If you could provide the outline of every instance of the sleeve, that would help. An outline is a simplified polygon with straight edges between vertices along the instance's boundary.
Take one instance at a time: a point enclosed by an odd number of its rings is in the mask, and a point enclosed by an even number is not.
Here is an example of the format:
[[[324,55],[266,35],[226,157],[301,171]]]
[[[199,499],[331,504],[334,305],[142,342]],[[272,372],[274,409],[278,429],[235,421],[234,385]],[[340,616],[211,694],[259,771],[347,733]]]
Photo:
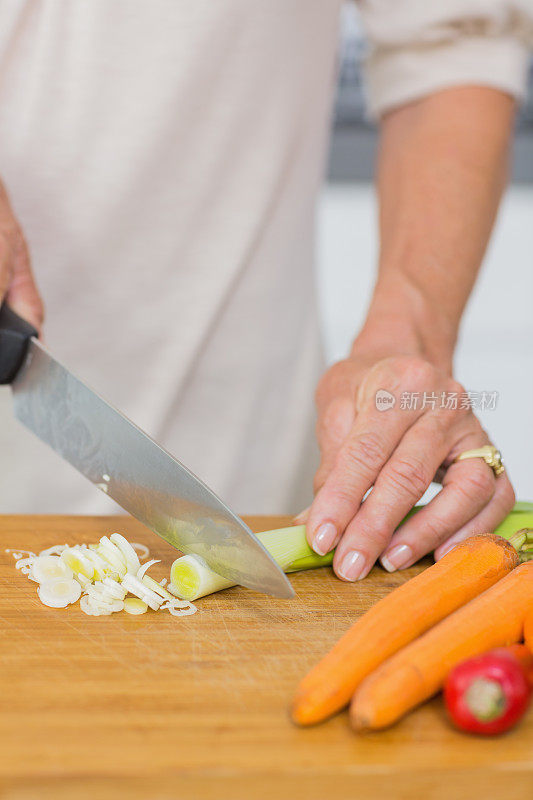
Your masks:
[[[364,67],[369,116],[375,120],[392,108],[420,98],[438,90],[460,85],[482,85],[497,88],[522,100],[526,94],[528,69],[533,41],[533,0],[360,0],[359,7],[363,23],[369,42],[369,51]]]

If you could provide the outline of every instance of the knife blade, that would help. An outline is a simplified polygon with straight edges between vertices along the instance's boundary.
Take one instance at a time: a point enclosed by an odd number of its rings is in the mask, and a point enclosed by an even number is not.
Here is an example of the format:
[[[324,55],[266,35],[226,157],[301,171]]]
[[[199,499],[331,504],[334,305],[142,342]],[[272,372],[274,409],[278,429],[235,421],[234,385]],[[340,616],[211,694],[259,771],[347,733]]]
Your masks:
[[[86,385],[63,365],[34,336],[28,337],[26,331],[23,353],[19,346],[17,367],[0,365],[0,382],[10,382],[13,393],[15,416],[28,428],[99,488],[145,525],[183,553],[193,553],[202,557],[212,569],[232,581],[254,590],[286,598],[294,596],[291,585],[278,565],[242,520],[195,475],[126,417]],[[13,312],[4,305],[0,310],[0,319],[5,329],[6,313],[11,326]],[[0,362],[4,360],[6,338],[0,335]]]

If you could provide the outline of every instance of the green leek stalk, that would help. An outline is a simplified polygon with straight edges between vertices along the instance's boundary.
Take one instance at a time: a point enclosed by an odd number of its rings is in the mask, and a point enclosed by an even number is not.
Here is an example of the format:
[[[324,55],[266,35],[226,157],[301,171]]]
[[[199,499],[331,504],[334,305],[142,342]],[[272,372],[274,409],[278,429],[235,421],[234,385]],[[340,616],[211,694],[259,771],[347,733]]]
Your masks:
[[[315,553],[308,544],[304,525],[300,525],[258,533],[258,538],[282,569],[288,573],[332,565],[334,550],[322,557]],[[175,560],[171,566],[170,583],[170,590],[179,597],[190,601],[235,585],[233,582],[212,571],[200,556],[188,555]],[[533,503],[517,502],[508,516],[493,532],[512,542],[517,548],[521,561],[533,559]],[[424,506],[416,506],[406,515],[405,521]],[[522,533],[519,537],[514,535],[518,532]]]
[[[305,525],[300,525],[258,533],[257,537],[281,568],[287,573],[331,565],[333,558],[333,551],[322,557],[312,550],[307,541]],[[211,593],[236,585],[236,584],[212,571],[201,557],[189,554],[175,560],[171,567],[170,579],[171,591],[181,598],[192,601]]]
[[[513,509],[501,524],[493,532],[505,538],[507,538],[518,529],[533,527],[533,503],[517,502]]]

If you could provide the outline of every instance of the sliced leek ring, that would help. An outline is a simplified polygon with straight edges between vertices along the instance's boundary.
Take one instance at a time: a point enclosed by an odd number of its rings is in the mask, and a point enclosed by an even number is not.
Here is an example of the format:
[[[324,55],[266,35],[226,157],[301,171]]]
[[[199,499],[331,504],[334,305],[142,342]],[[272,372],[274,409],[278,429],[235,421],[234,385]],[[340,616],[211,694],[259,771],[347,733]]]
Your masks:
[[[55,545],[40,551],[39,556],[54,555],[60,555],[64,550],[68,548],[67,544],[63,545]]]
[[[83,590],[85,590],[87,586],[91,586],[91,580],[87,578],[83,575],[80,573],[75,574],[75,578],[80,584]]]
[[[195,614],[197,612],[197,608],[191,601],[181,601],[176,598],[163,604],[160,609],[167,609],[172,616],[186,616]]]
[[[83,595],[80,600],[80,607],[83,612],[88,615],[97,616],[101,616],[100,612],[93,608],[90,602],[90,599],[88,595]]]
[[[107,536],[102,536],[96,550],[103,558],[107,560],[114,570],[120,574],[125,574],[127,570],[127,564],[125,556],[121,551]]]
[[[117,547],[125,557],[128,571],[136,574],[140,566],[139,557],[127,539],[119,533],[114,533],[109,536],[112,543],[116,545]]]
[[[150,552],[148,547],[142,543],[132,542],[131,545],[138,555],[139,559],[144,559],[148,558]]]
[[[87,614],[95,616],[110,615],[114,612],[108,607],[99,606],[89,595],[83,595],[80,601],[80,607],[82,611]]]
[[[148,604],[139,598],[135,597],[127,597],[124,601],[124,609],[128,614],[135,615],[140,615],[146,613],[148,609]]]
[[[160,563],[161,559],[151,559],[141,566],[137,572],[136,576],[140,581],[146,573],[148,569],[156,563]]]
[[[127,590],[118,581],[113,579],[110,577],[106,577],[103,582],[103,584],[109,595],[115,599],[119,600],[123,600],[127,594]]]
[[[74,573],[83,575],[85,578],[92,579],[94,574],[94,566],[88,559],[85,554],[78,549],[68,547],[62,552],[60,557],[70,568]]]
[[[15,568],[21,571],[21,573],[27,575],[31,580],[36,581],[36,580],[32,575],[32,567],[35,557],[25,557],[17,560],[15,564]]]
[[[81,586],[75,579],[67,579],[65,580],[55,580],[50,583],[40,583],[38,590],[39,598],[43,604],[51,607],[58,608],[65,607],[70,604],[75,602],[80,598],[81,592]]]
[[[33,558],[31,564],[31,575],[34,580],[39,583],[49,582],[55,580],[70,580],[73,576],[73,571],[58,555],[47,555]]]
[[[104,611],[107,613],[116,613],[122,611],[124,607],[123,601],[115,600],[109,601],[104,601],[91,597],[90,601],[90,605],[94,608],[100,611]]]
[[[122,584],[129,592],[145,602],[154,610],[158,610],[162,603],[162,598],[146,586],[134,576],[128,573],[123,579]]]
[[[94,568],[93,580],[102,581],[112,570],[112,568],[108,561],[101,556],[95,549],[87,549],[86,554],[87,559],[93,564]]]
[[[148,575],[144,575],[142,579],[142,583],[148,588],[165,600],[173,600],[174,596],[156,581]]]

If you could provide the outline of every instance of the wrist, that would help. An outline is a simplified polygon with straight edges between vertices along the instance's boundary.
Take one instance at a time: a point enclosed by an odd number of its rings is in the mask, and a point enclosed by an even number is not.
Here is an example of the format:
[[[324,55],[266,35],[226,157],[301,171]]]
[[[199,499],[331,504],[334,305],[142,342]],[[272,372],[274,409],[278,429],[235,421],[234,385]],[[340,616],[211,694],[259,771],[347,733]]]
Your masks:
[[[354,341],[350,355],[370,354],[377,358],[383,358],[393,355],[411,355],[423,358],[447,372],[451,373],[459,320],[450,319],[443,311],[439,303],[424,295],[421,290],[410,282],[405,275],[400,275],[396,273],[382,276],[378,280],[364,325]]]

